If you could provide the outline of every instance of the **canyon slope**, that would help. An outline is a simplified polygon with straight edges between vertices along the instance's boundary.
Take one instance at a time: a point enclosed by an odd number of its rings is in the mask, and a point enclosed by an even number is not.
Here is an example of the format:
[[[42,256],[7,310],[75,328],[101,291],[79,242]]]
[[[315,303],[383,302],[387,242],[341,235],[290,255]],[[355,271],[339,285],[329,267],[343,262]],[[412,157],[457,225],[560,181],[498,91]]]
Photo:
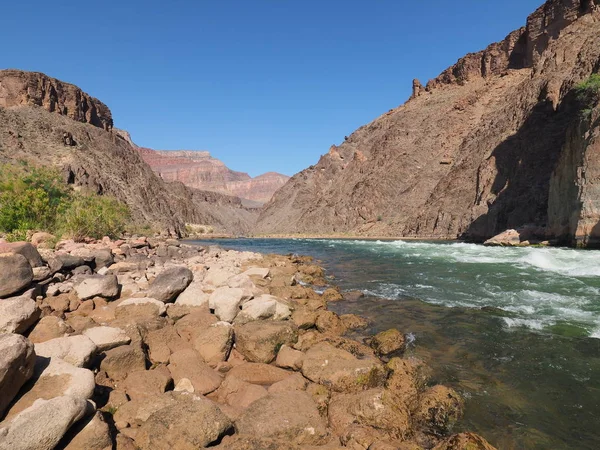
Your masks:
[[[256,233],[348,234],[369,236],[397,236],[482,241],[506,229],[532,226],[542,236],[584,246],[597,246],[600,242],[600,192],[597,187],[600,176],[599,116],[597,105],[583,105],[575,87],[600,70],[600,0],[549,0],[528,18],[526,26],[509,34],[506,39],[478,53],[469,54],[424,86],[416,79],[413,84],[413,94],[407,102],[357,130],[338,146],[334,145],[316,164],[292,177],[264,208],[258,220]]]
[[[239,234],[249,232],[257,213],[244,208],[239,198],[208,191],[189,188],[178,182],[168,183],[155,174],[129,140],[113,130],[113,119],[109,108],[77,87],[42,74],[15,70],[1,70],[0,75],[0,163],[14,163],[22,160],[37,165],[53,166],[61,170],[67,183],[101,194],[109,194],[128,204],[135,220],[178,235],[183,231],[186,223],[212,225],[216,231]]]
[[[231,170],[221,161],[213,157],[206,151],[178,151],[172,150],[162,151],[139,147],[138,148],[143,158],[158,175],[166,181],[178,181],[190,187],[205,190],[217,192],[238,197],[250,205],[262,205],[271,199],[275,191],[285,184],[290,177],[274,172],[269,172],[253,178],[246,173]]]

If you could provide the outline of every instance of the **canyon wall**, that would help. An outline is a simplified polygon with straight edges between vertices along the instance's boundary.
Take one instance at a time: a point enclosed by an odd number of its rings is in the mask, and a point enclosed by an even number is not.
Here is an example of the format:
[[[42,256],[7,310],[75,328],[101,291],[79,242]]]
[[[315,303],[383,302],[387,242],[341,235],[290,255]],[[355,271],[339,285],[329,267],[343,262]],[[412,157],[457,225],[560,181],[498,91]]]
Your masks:
[[[340,145],[335,145],[314,165],[291,178],[264,208],[257,223],[256,233],[346,233],[358,235],[484,240],[506,229],[533,224],[547,230],[548,237],[574,238],[572,226],[566,237],[548,217],[570,216],[574,203],[551,201],[569,183],[576,185],[581,198],[598,198],[588,185],[582,187],[578,178],[564,178],[580,169],[558,167],[576,159],[566,157],[570,133],[577,133],[581,107],[575,96],[574,87],[600,69],[600,13],[593,1],[549,0],[530,16],[525,27],[509,34],[505,40],[490,46],[482,52],[467,55],[424,87],[415,79],[412,97],[405,103],[357,130]],[[600,217],[588,201],[585,226],[574,228],[585,234]],[[595,147],[587,144],[581,161],[589,160]]]

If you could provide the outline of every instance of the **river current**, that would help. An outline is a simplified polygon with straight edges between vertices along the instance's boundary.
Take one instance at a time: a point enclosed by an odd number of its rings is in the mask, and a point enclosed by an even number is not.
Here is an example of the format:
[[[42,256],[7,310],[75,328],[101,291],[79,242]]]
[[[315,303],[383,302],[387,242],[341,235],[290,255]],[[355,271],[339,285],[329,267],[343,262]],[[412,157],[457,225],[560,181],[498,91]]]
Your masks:
[[[466,398],[466,412],[459,428],[480,433],[500,449],[600,449],[600,252],[553,248],[496,248],[464,243],[307,239],[236,239],[201,242],[205,244],[218,244],[226,248],[270,253],[311,255],[321,261],[332,281],[344,290],[362,290],[366,296],[356,301],[344,301],[330,306],[335,312],[359,314],[372,320],[371,333],[395,327],[415,338],[407,352],[423,359],[433,368],[434,381],[452,386]]]

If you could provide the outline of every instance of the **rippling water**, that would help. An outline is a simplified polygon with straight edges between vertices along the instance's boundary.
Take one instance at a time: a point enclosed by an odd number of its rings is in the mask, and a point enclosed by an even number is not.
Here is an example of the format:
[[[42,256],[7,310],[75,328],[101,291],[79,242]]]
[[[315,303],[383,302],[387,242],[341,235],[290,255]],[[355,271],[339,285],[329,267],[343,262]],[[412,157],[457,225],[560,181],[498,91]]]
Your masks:
[[[388,242],[352,240],[264,239],[218,240],[223,247],[264,252],[309,254],[321,260],[338,285],[347,290],[361,289],[367,296],[355,302],[344,302],[331,306],[340,313],[351,312],[371,318],[374,332],[394,326],[415,336],[415,342],[410,352],[426,360],[434,370],[436,380],[454,386],[467,398],[466,416],[461,426],[481,433],[500,449],[600,449],[600,262],[600,252],[550,248],[494,248],[462,243],[399,241]]]

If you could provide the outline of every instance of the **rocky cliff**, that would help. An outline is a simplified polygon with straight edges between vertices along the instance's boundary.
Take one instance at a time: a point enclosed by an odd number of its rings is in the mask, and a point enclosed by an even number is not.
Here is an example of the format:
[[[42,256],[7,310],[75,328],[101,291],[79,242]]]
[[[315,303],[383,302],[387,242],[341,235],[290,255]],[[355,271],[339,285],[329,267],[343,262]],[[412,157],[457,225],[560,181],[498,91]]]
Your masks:
[[[478,53],[467,55],[424,87],[415,79],[411,100],[359,129],[338,146],[334,145],[316,164],[294,176],[265,207],[258,220],[257,233],[341,233],[483,240],[506,229],[531,224],[546,228],[548,236],[571,240],[578,236],[581,242],[600,219],[595,204],[594,181],[582,176],[582,171],[592,175],[586,161],[593,162],[597,121],[581,122],[581,105],[576,98],[574,87],[600,69],[600,14],[593,0],[549,0],[528,18],[526,26],[509,34],[506,39]],[[570,188],[570,201],[556,201]]]
[[[76,87],[38,73],[5,70],[0,72],[0,163],[24,160],[31,163],[54,166],[62,170],[67,181],[75,186],[84,187],[100,194],[110,194],[127,203],[136,219],[176,234],[182,230],[185,223],[212,225],[219,231],[233,233],[246,233],[253,223],[255,214],[243,207],[239,198],[188,188],[180,183],[168,183],[156,176],[137,151],[121,134],[112,131],[112,117],[109,108]]]
[[[179,181],[189,187],[231,195],[263,204],[270,200],[275,191],[286,183],[289,177],[285,175],[271,172],[252,178],[246,173],[231,170],[221,161],[212,157],[208,151],[159,151],[146,148],[137,147],[143,158],[161,178],[167,181]]]

